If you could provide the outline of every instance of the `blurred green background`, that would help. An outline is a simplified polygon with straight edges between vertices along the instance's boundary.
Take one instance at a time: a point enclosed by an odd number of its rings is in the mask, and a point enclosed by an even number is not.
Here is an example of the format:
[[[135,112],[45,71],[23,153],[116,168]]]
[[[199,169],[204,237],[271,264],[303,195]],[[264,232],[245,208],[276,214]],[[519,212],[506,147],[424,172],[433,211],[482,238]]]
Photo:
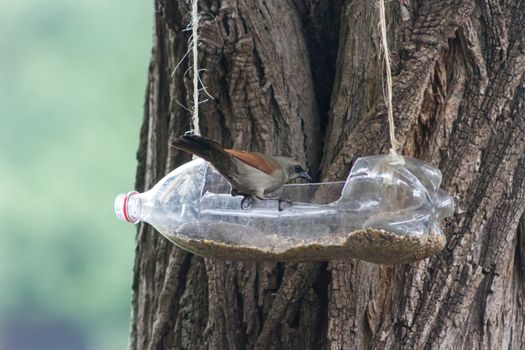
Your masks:
[[[141,120],[148,61],[151,52],[152,1],[54,0],[1,0],[0,5],[0,199],[0,350],[40,349],[126,349],[129,324],[130,296],[135,231],[132,225],[118,222],[113,213],[113,201],[116,194],[133,188],[136,162],[135,157]]]

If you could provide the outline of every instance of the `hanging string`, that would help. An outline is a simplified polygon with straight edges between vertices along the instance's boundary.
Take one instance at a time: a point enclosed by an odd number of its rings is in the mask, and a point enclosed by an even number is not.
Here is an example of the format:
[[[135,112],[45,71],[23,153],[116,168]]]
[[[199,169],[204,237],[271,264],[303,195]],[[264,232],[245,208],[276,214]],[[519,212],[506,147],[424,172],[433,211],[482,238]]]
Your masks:
[[[393,115],[392,92],[392,78],[390,56],[390,52],[388,47],[386,25],[386,18],[385,11],[384,0],[378,0],[379,6],[380,28],[380,32],[383,55],[385,63],[386,77],[386,103],[388,118],[389,126],[390,142],[391,144],[390,153],[397,156],[397,147],[398,143],[395,137],[395,127]]]
[[[193,133],[200,135],[199,118],[199,80],[198,57],[198,27],[199,23],[198,6],[198,0],[192,0],[192,43],[193,65],[193,113],[192,117],[193,129]]]

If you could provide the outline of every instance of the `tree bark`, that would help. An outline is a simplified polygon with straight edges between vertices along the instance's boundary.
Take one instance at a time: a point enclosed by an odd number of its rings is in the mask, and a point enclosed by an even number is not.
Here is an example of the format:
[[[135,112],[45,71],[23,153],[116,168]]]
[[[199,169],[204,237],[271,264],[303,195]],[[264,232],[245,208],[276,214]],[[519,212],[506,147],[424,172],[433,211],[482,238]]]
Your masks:
[[[384,267],[352,259],[319,264],[246,263],[214,261],[191,255],[173,246],[146,224],[138,227],[132,298],[130,349],[522,349],[525,342],[525,219],[520,222],[525,206],[525,1],[396,0],[387,3],[389,38],[394,60],[394,111],[397,138],[402,144],[402,153],[420,158],[440,167],[444,175],[443,187],[456,199],[457,211],[444,225],[448,244],[441,254],[417,263]],[[389,147],[386,112],[382,92],[382,62],[380,53],[377,6],[367,0],[200,0],[200,60],[203,82],[214,99],[200,105],[201,134],[223,141],[226,146],[292,156],[304,162],[321,181],[344,179],[356,157],[387,152]],[[154,41],[138,155],[137,190],[146,190],[173,168],[191,158],[168,147],[168,139],[190,130],[190,113],[179,105],[191,106],[191,73],[184,74],[191,63],[186,60],[175,70],[187,50],[188,32],[183,30],[190,21],[190,6],[185,0],[156,0]]]

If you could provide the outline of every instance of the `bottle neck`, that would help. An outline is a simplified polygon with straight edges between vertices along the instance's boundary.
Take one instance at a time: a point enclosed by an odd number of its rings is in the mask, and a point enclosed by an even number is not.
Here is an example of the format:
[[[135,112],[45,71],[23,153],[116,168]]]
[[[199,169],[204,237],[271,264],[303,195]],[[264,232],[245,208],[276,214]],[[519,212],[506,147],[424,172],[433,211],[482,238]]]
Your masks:
[[[139,192],[134,191],[124,194],[120,194],[116,197],[115,202],[115,213],[118,219],[122,221],[131,223],[135,224],[141,221],[142,202]]]

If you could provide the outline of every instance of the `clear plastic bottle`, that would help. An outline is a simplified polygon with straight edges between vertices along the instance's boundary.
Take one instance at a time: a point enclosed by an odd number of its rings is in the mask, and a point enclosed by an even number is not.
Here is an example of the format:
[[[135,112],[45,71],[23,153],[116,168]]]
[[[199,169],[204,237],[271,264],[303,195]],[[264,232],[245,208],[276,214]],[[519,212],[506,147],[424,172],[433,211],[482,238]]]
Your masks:
[[[149,223],[167,238],[185,249],[206,255],[204,251],[197,251],[189,245],[188,241],[208,241],[240,247],[250,247],[266,252],[274,252],[307,245],[337,245],[353,231],[370,229],[381,230],[400,236],[415,236],[423,242],[428,234],[442,235],[439,225],[440,220],[453,214],[454,202],[446,192],[440,189],[441,177],[439,170],[426,163],[412,158],[397,156],[372,156],[358,159],[352,169],[346,182],[286,185],[278,191],[268,196],[275,199],[254,200],[249,210],[241,208],[242,196],[231,196],[231,185],[206,162],[200,159],[194,160],[179,167],[165,177],[151,189],[145,193],[130,192],[118,195],[115,201],[115,213],[120,220],[135,223],[141,221]]]

